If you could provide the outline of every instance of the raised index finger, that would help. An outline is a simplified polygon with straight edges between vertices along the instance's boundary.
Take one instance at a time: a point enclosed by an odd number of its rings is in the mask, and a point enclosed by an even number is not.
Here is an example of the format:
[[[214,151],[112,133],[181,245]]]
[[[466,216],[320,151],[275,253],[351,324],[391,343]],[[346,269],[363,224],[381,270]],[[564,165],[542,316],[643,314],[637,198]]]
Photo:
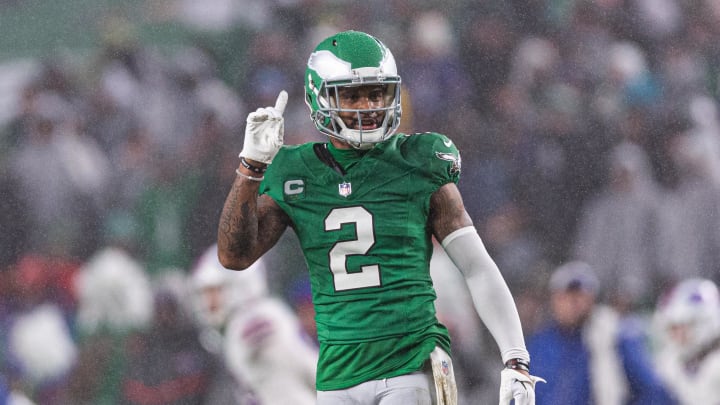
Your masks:
[[[282,115],[283,114],[287,104],[288,96],[287,92],[283,89],[279,94],[274,108]]]

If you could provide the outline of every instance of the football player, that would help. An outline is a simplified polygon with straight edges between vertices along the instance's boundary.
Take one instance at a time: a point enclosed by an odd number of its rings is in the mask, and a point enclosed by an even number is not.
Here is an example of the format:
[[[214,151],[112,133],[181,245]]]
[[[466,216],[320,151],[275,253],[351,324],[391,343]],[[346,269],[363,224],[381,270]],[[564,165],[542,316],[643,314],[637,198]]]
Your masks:
[[[716,284],[709,279],[691,278],[680,282],[659,300],[655,316],[656,325],[659,332],[658,370],[668,386],[673,390],[681,404],[695,404],[714,401],[720,386],[720,296]]]
[[[509,290],[494,261],[490,258],[463,204],[457,185],[461,168],[460,154],[451,139],[438,133],[395,134],[401,118],[400,79],[392,52],[378,39],[365,33],[347,30],[324,39],[309,56],[305,76],[305,100],[316,128],[328,136],[328,142],[283,146],[284,120],[287,93],[282,90],[274,107],[261,108],[249,114],[237,174],[221,214],[218,235],[219,257],[225,268],[246,269],[272,247],[288,226],[293,228],[300,241],[310,274],[320,351],[317,373],[317,404],[456,404],[457,393],[451,358],[450,334],[437,318],[434,306],[435,294],[429,270],[434,235],[465,278],[478,313],[495,338],[502,356],[500,402],[507,404],[514,398],[517,404],[533,404],[536,378],[529,374],[530,357],[526,349],[517,310]]]
[[[246,385],[255,395],[261,404],[288,404],[311,405],[315,403],[315,373],[317,358],[317,348],[314,343],[305,333],[292,309],[281,299],[269,295],[266,282],[266,272],[263,260],[258,260],[249,272],[232,272],[222,267],[218,260],[217,247],[212,245],[201,257],[192,272],[190,279],[193,295],[193,305],[201,324],[207,327],[203,339],[206,347],[222,356],[227,367],[240,383]]]

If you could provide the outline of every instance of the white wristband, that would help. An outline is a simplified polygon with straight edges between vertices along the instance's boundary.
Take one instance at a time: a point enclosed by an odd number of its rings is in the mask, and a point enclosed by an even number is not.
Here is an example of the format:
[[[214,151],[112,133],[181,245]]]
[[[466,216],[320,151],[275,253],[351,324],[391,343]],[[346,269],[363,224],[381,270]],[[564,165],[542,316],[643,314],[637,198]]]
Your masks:
[[[237,175],[248,179],[253,181],[260,182],[264,180],[264,176],[258,177],[254,177],[247,175],[244,174],[239,171],[239,169],[236,169],[235,171]]]

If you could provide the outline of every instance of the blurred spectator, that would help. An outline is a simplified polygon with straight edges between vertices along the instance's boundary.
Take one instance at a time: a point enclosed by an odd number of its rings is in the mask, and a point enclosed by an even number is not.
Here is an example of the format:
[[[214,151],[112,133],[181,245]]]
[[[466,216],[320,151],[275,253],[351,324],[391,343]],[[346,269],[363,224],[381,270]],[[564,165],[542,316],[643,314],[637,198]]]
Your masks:
[[[720,272],[720,133],[699,133],[691,129],[684,132],[678,132],[668,141],[669,153],[677,178],[676,183],[669,189],[663,202],[659,232],[660,242],[659,270],[664,278],[675,281],[690,277],[702,277],[718,280]]]
[[[93,242],[97,240],[94,226],[104,206],[107,178],[110,167],[107,158],[91,138],[87,137],[80,129],[76,110],[58,94],[45,92],[35,95],[29,132],[25,133],[17,150],[9,162],[10,176],[17,183],[19,197],[27,211],[26,217],[32,221],[30,227],[45,231],[31,233],[28,250],[64,255],[88,255],[93,248]]]
[[[663,80],[663,85],[667,94],[666,103],[672,103],[692,92],[703,91],[706,87],[709,74],[706,58],[711,57],[712,53],[703,55],[706,51],[702,48],[702,44],[706,39],[694,37],[696,31],[699,37],[705,37],[708,33],[702,33],[702,25],[698,24],[696,30],[688,27],[680,34],[667,41],[660,42],[656,54],[658,61],[657,72]]]
[[[152,315],[152,293],[150,289],[150,281],[142,264],[121,248],[112,246],[98,250],[80,269],[75,280],[78,297],[77,321],[79,331],[83,334],[92,334],[107,331],[123,333],[132,330],[144,329],[148,326]]]
[[[260,32],[252,38],[248,51],[249,58],[246,78],[242,82],[244,87],[239,89],[241,93],[247,95],[247,100],[253,100],[253,105],[273,105],[278,92],[283,89],[288,89],[291,96],[293,93],[291,84],[294,73],[289,62],[298,58],[293,52],[294,48],[288,48],[286,44],[288,33],[274,29]]]
[[[9,330],[8,343],[9,358],[5,360],[12,364],[19,376],[19,380],[28,388],[30,397],[42,404],[66,404],[67,400],[64,395],[71,369],[76,364],[78,348],[72,338],[69,326],[61,311],[55,303],[46,302],[27,309],[17,315]]]
[[[137,220],[132,213],[137,207],[142,196],[154,183],[154,177],[156,169],[150,136],[144,128],[136,127],[129,129],[129,133],[125,135],[125,141],[117,146],[112,152],[113,156],[111,161],[113,168],[110,178],[111,187],[114,192],[108,194],[108,208],[102,221],[106,231],[112,230],[112,221],[123,216],[130,221]],[[140,235],[134,228],[127,231],[136,233],[127,236],[138,240]],[[104,238],[112,238],[112,234],[104,234]]]
[[[542,249],[549,260],[556,263],[566,259],[580,208],[588,196],[599,187],[601,180],[599,167],[600,163],[596,158],[604,148],[603,142],[581,118],[582,109],[578,108],[582,101],[576,89],[558,83],[556,87],[545,87],[542,98],[534,104],[539,117],[538,126],[529,132],[515,163],[517,169],[513,183],[514,198],[520,203],[527,214],[528,228],[541,237]]]
[[[528,288],[534,288],[538,281],[538,275],[543,273],[547,260],[543,255],[542,245],[528,227],[528,218],[520,204],[509,201],[498,208],[483,224],[484,241],[489,251],[493,256],[498,266],[502,271],[510,287],[516,291]]]
[[[685,23],[682,9],[679,1],[675,0],[632,0],[627,3],[628,13],[635,23],[633,27],[627,27],[630,31],[645,42],[652,43],[657,43],[667,40],[681,28],[683,23]]]
[[[141,263],[120,247],[107,247],[97,252],[84,263],[75,279],[78,302],[76,325],[77,340],[80,345],[78,360],[69,384],[69,394],[72,402],[78,404],[89,404],[108,405],[120,402],[121,376],[126,366],[126,351],[132,335],[148,328],[152,315],[153,301],[150,281]]]
[[[192,260],[189,239],[193,236],[188,232],[198,200],[201,185],[199,173],[184,170],[184,162],[177,159],[172,154],[167,153],[154,156],[153,181],[149,187],[145,188],[139,197],[133,212],[136,222],[139,226],[139,246],[148,272],[154,276],[169,268],[188,268]]]
[[[471,94],[470,79],[466,68],[459,58],[455,29],[452,22],[440,10],[424,11],[416,17],[411,28],[410,42],[401,69],[406,77],[412,78],[405,83],[413,100],[423,100],[424,102],[413,102],[413,130],[420,132],[433,130],[445,133],[450,125],[456,118],[457,108],[468,105]]]
[[[16,263],[0,270],[0,376],[6,376],[11,398],[17,397],[18,401],[30,400],[45,404],[67,404],[65,393],[71,370],[76,361],[78,348],[72,328],[76,305],[72,283],[78,264],[65,258],[23,253]]]
[[[702,403],[717,394],[720,381],[720,297],[717,286],[711,280],[698,278],[689,278],[668,289],[665,294],[658,300],[655,315],[657,338],[659,347],[657,351],[658,369],[665,382],[679,398],[681,404],[686,405]]]
[[[534,373],[553,376],[548,382],[537,387],[537,404],[595,404],[599,405],[640,404],[672,404],[672,400],[656,374],[643,332],[643,325],[631,318],[624,318],[613,310],[596,301],[600,287],[598,278],[590,266],[582,262],[567,262],[554,271],[549,281],[551,319],[548,324],[528,338],[528,349],[533,353],[532,368]]]
[[[197,177],[198,189],[198,199],[187,219],[186,229],[182,232],[188,235],[185,246],[189,253],[190,257],[199,257],[209,245],[215,242],[217,235],[217,225],[224,202],[227,185],[233,182],[238,156],[228,145],[238,140],[233,131],[225,125],[218,114],[208,109],[197,130],[183,160],[183,170],[186,178]],[[220,192],[220,196],[215,195]]]
[[[273,17],[271,9],[274,2],[266,2],[258,0],[213,0],[205,2],[202,5],[192,0],[176,0],[169,2],[168,8],[176,11],[178,19],[201,31],[226,31],[238,24],[247,25],[253,28],[261,28],[271,23]]]
[[[288,38],[291,34],[290,27],[284,27],[280,32],[275,29],[260,31],[251,38],[247,52],[246,73],[237,86],[237,91],[242,94],[244,100],[252,100],[254,105],[265,106],[274,105],[277,94],[282,90],[288,91],[290,101],[285,115],[292,124],[286,125],[285,144],[295,144],[303,142],[305,138],[318,136],[310,118],[309,111],[303,100],[304,94],[292,86],[293,78],[302,76],[304,72],[296,70],[293,66],[306,66],[300,56],[301,46],[287,48]],[[238,133],[244,132],[244,114],[241,120],[243,124]],[[235,143],[242,138],[236,138]]]
[[[643,305],[652,305],[659,292],[652,289],[656,286],[657,231],[660,202],[659,190],[654,178],[648,157],[644,150],[638,145],[625,141],[615,146],[608,156],[609,179],[604,189],[590,199],[582,209],[572,252],[574,258],[589,263],[596,271],[602,285],[606,286],[604,293],[609,302],[620,310],[637,310]]]
[[[662,90],[655,76],[650,70],[645,52],[636,43],[629,41],[615,41],[607,46],[607,61],[601,74],[603,80],[599,83],[592,100],[592,107],[599,120],[607,127],[612,128],[617,117],[622,117],[626,110],[630,108],[644,108],[649,109],[657,104],[662,94]]]
[[[459,39],[463,44],[462,48],[458,49],[462,66],[472,67],[468,71],[468,77],[472,80],[473,91],[466,103],[473,102],[481,112],[490,112],[493,108],[493,96],[497,88],[501,87],[511,80],[512,59],[517,51],[517,41],[522,37],[518,31],[523,26],[515,23],[513,17],[517,15],[511,12],[506,2],[485,2],[469,10],[460,19],[461,23],[467,21],[459,30]],[[525,9],[521,15],[529,15]]]
[[[132,92],[130,84],[112,83],[121,79],[105,77],[100,82],[87,97],[87,104],[83,110],[86,132],[96,141],[99,146],[109,157],[112,163],[116,165],[119,159],[116,155],[128,140],[128,138],[139,125],[129,105],[132,101],[123,99],[130,96],[125,94]]]
[[[17,97],[17,105],[15,114],[10,116],[10,121],[5,124],[0,132],[2,144],[2,154],[3,158],[9,158],[25,140],[26,134],[31,131],[36,108],[35,103],[37,99],[37,95],[40,91],[37,84],[31,81],[31,83],[25,83],[18,92]]]

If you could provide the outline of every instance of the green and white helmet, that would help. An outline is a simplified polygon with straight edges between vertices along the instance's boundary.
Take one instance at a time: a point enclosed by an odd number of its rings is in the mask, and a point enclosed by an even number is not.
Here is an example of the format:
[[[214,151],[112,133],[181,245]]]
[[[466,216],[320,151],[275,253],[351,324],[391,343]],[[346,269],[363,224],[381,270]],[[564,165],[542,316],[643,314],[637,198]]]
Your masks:
[[[305,79],[306,102],[311,111],[311,117],[318,130],[328,135],[345,141],[354,147],[364,149],[384,140],[395,132],[400,122],[401,113],[400,86],[401,80],[398,74],[395,60],[389,49],[378,39],[365,33],[356,31],[344,31],[323,40],[310,55],[307,65]],[[381,84],[385,87],[385,103],[383,108],[370,110],[364,109],[339,109],[338,87]],[[349,129],[337,114],[342,111],[357,113],[359,119],[362,114],[384,111],[384,121],[375,130]]]

